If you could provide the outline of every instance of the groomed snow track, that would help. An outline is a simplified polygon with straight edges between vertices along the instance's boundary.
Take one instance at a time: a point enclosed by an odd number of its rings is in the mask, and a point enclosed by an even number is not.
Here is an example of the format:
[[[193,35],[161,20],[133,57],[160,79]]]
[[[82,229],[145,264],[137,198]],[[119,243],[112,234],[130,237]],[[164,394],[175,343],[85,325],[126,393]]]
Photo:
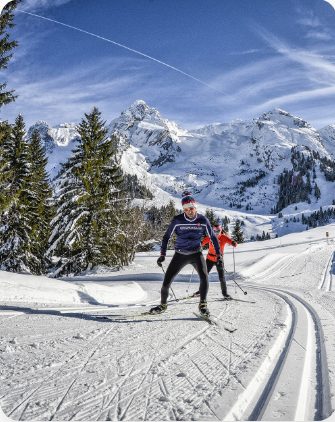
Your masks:
[[[151,320],[145,317],[135,317],[144,307],[112,309],[114,320],[97,321],[90,314],[68,313],[62,316],[53,312],[48,315],[32,309],[30,313],[17,313],[14,318],[11,312],[3,319],[15,335],[6,346],[4,356],[8,369],[2,390],[1,405],[6,415],[16,420],[279,420],[321,420],[330,415],[331,409],[327,363],[323,331],[319,317],[314,308],[296,293],[278,288],[259,286],[241,281],[249,293],[247,301],[243,295],[236,301],[221,301],[216,286],[211,287],[209,301],[210,309],[222,325],[232,322],[239,329],[233,334],[192,317],[192,312],[196,309],[198,298],[170,304],[166,313]]]
[[[318,315],[313,307],[295,293],[281,289],[257,287],[257,290],[266,291],[279,297],[287,304],[288,318],[282,334],[278,336],[277,340],[269,354],[269,361],[264,361],[251,382],[225,417],[225,420],[278,420],[323,420],[331,415],[331,402],[327,360],[322,326]],[[293,375],[301,374],[300,378]],[[302,369],[297,371],[297,365]]]

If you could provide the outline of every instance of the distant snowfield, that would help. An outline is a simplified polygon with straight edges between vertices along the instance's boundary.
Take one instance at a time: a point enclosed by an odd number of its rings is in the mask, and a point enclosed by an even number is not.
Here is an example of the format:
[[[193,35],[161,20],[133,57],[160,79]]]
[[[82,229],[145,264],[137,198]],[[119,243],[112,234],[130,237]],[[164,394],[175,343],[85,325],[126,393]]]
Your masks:
[[[304,420],[323,419],[331,415],[335,407],[335,257],[335,224],[266,241],[243,244],[234,249],[226,247],[225,262],[229,291],[235,300],[228,302],[221,300],[216,272],[210,272],[209,308],[217,325],[210,325],[194,316],[198,300],[193,298],[176,302],[171,295],[167,313],[157,316],[140,315],[153,304],[159,303],[159,294],[163,273],[156,264],[157,252],[138,253],[133,264],[119,272],[102,272],[59,280],[0,272],[0,348],[1,372],[0,404],[4,414],[13,420],[131,420]],[[172,285],[174,293],[181,298],[197,290],[198,281],[190,266],[185,268]],[[234,277],[246,294],[234,284]],[[110,319],[102,319],[97,316],[110,315]]]

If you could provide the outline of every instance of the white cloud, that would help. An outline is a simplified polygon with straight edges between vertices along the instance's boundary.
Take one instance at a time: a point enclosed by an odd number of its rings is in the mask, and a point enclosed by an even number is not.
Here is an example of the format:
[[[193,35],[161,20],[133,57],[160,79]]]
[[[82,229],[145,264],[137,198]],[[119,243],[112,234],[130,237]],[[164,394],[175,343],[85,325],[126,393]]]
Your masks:
[[[52,7],[58,7],[71,1],[73,0],[23,0],[21,4],[20,5],[20,9],[27,11],[35,11]]]
[[[290,47],[284,42],[272,34],[262,28],[258,28],[258,33],[264,40],[271,47],[278,53],[293,63],[299,64],[303,67],[304,71],[302,75],[305,79],[309,78],[311,82],[317,82],[321,85],[329,84],[330,85],[334,85],[335,81],[335,65],[330,61],[326,59],[321,55],[310,50],[299,49]]]

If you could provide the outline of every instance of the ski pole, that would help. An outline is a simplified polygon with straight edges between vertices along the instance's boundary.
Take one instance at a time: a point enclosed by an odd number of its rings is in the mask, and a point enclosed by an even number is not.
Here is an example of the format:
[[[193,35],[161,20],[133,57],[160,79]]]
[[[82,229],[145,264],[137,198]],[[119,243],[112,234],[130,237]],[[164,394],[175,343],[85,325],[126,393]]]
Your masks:
[[[244,294],[245,295],[247,295],[247,291],[244,291],[241,287],[235,280],[235,260],[234,247],[233,249],[233,263],[234,267],[233,280],[234,282]]]
[[[170,287],[170,288],[173,294],[176,301],[178,302],[179,300],[176,296],[171,286]],[[162,264],[161,266],[162,270],[165,276],[165,274],[166,274],[164,269]]]
[[[188,295],[190,284],[191,284],[194,272],[194,267],[190,278],[186,292]]]

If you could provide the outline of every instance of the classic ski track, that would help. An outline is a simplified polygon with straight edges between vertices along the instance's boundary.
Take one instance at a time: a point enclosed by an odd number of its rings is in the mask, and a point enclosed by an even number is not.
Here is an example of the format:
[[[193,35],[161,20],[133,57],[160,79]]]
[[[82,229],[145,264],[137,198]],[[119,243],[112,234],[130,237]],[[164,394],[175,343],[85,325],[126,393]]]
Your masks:
[[[129,408],[131,405],[135,397],[135,395],[142,391],[141,387],[143,384],[155,363],[155,358],[153,358],[151,363],[144,375],[140,381],[136,389],[132,394],[131,392],[130,398],[125,406],[125,407],[120,416],[119,420],[124,420],[125,417]]]
[[[321,420],[329,416],[331,409],[329,380],[327,369],[327,358],[324,346],[322,326],[316,311],[304,300],[296,294],[279,288],[258,287],[250,286],[248,287],[269,292],[278,296],[287,303],[292,314],[292,320],[288,335],[285,341],[285,346],[279,355],[273,371],[268,379],[264,380],[263,384],[264,386],[261,392],[257,394],[258,398],[252,410],[242,416],[244,420],[259,420],[265,412],[271,401],[271,396],[276,386],[286,360],[289,358],[291,346],[294,338],[298,317],[298,311],[291,299],[298,301],[312,317],[315,333],[314,341],[317,349],[316,358],[316,378],[315,405],[316,408],[313,420]],[[294,414],[290,415],[286,415],[288,419],[293,420]]]
[[[134,398],[136,393],[140,392],[139,387],[143,384],[151,369],[155,363],[156,357],[155,359],[156,352],[157,354],[158,344],[157,346],[153,351],[153,355],[154,357],[152,358],[148,368],[144,376],[140,382],[134,393],[132,393],[129,401],[124,412],[122,414],[123,418],[125,415],[127,410],[130,406]],[[106,407],[107,409],[104,409],[99,415],[97,419],[101,417],[103,413],[107,411],[111,404],[112,404],[113,400],[117,393],[120,393],[121,389],[121,388],[126,382],[130,376],[134,369],[135,365],[134,365],[131,370],[128,374],[127,376],[120,385],[117,390],[109,401],[107,406]],[[150,388],[151,387],[151,383],[150,382],[149,387]],[[121,407],[120,409],[120,414],[121,412]]]
[[[8,416],[10,416],[32,397],[36,392],[41,390],[45,385],[47,383],[68,364],[72,362],[75,358],[83,349],[87,347],[87,343],[84,345],[72,355],[64,362],[62,363],[60,367],[45,379],[40,382],[38,387],[30,393],[8,413]],[[106,333],[98,333],[96,337],[90,340],[88,343],[93,343],[96,339],[96,338],[105,334]],[[26,405],[24,409],[21,413],[18,419],[19,420],[21,420],[26,409]]]
[[[197,329],[172,348],[167,353],[156,354],[161,342],[157,341],[157,347],[150,346],[150,355],[152,359],[142,362],[139,370],[135,365],[124,375],[124,370],[128,357],[121,363],[122,356],[116,357],[119,377],[105,380],[103,384],[94,389],[80,394],[82,401],[79,411],[74,409],[65,400],[88,364],[91,357],[95,356],[95,362],[102,362],[108,359],[108,341],[99,354],[90,349],[86,356],[86,361],[79,370],[77,364],[70,370],[76,375],[76,379],[72,379],[66,390],[55,406],[51,419],[56,420],[56,416],[64,420],[77,418],[81,420],[104,419],[135,420],[144,418],[160,420],[166,417],[165,409],[160,409],[154,404],[159,397],[157,388],[160,384],[161,375],[152,370],[165,371],[170,387],[166,384],[161,393],[166,395],[170,388],[167,404],[170,414],[170,418],[175,419],[185,418],[192,410],[188,410],[182,415],[177,412],[179,396],[173,391],[175,385],[193,385],[192,394],[195,405],[202,406],[201,416],[212,419],[218,417],[212,405],[211,400],[216,388],[224,389],[227,384],[228,369],[221,357],[222,351],[226,350],[218,340],[220,336],[227,339],[232,335],[222,331],[214,325],[205,324],[201,329]],[[40,383],[38,387],[16,407],[24,405],[37,392],[44,388],[46,398],[51,386],[44,385],[61,371],[65,374],[64,369],[69,364],[82,360],[82,350],[101,336],[100,343],[108,336],[108,332],[117,326],[109,321],[103,324],[108,324],[110,328],[101,333],[101,328],[97,335],[79,349],[48,377]],[[257,341],[244,341],[243,345],[233,351],[231,369],[237,368],[239,364],[247,359]],[[185,347],[190,357],[193,356],[193,362],[182,359],[181,366],[183,372],[189,363],[194,367],[198,365],[197,372],[191,372],[186,378],[177,378],[174,368],[184,353]],[[215,365],[210,366],[209,376],[204,371],[200,358],[196,357],[200,345],[208,351],[210,360],[219,362],[220,371],[216,374]],[[224,303],[218,314],[220,321],[226,311],[243,305],[233,301]],[[199,395],[196,387],[199,382],[191,379],[194,377],[203,379],[206,374],[206,390]],[[267,333],[264,324],[257,324],[261,330],[257,329],[258,340]],[[229,376],[242,386],[237,374],[231,372]],[[153,335],[158,334],[161,329],[158,325],[154,325]],[[110,392],[110,386],[112,381],[117,384],[117,389]],[[181,307],[182,316],[190,312]],[[146,397],[144,406],[139,403]],[[145,333],[146,325],[139,331]],[[208,339],[210,344],[206,349]],[[145,337],[146,341],[150,338]]]
[[[253,276],[251,280],[259,280],[263,279],[268,276],[269,272],[271,274],[271,278],[281,273],[286,269],[290,267],[290,266],[296,259],[297,254],[293,254],[295,255],[289,257],[289,259],[286,255],[276,261],[276,263],[269,268],[257,274],[257,276]],[[284,262],[284,265],[281,264]]]
[[[113,392],[110,398],[106,397],[103,397],[103,401],[105,401],[105,399],[108,399],[108,404],[104,407],[106,408],[102,409],[96,419],[99,420],[102,416],[102,415],[106,413],[109,414],[109,413],[112,409],[111,410],[111,406],[113,403],[114,398],[120,393],[121,389],[121,388],[126,382],[129,378],[134,370],[136,364],[134,364],[127,373],[126,376],[123,377],[121,382],[118,386],[115,392]],[[118,408],[120,399],[119,399],[115,405],[116,410]]]
[[[187,339],[181,344],[167,355],[166,355],[161,359],[160,363],[166,366],[171,357],[175,356],[180,349],[192,343],[203,342],[201,339],[202,335],[208,336],[206,335],[214,330],[218,328],[210,325],[206,325],[203,329],[199,331],[194,335]],[[212,395],[215,390],[215,385],[205,397],[201,399],[202,403],[206,404],[211,414],[213,414],[217,420],[217,416],[211,407],[207,405],[208,400]],[[213,380],[207,377],[205,373],[201,369],[198,364],[197,366],[192,358],[193,363],[201,374],[206,377],[208,384],[211,385]],[[246,356],[250,354],[245,352],[243,356],[243,354],[239,356],[240,359],[236,360],[234,367],[238,366],[242,362],[246,359]],[[169,406],[173,413],[174,418],[178,420],[178,416],[171,405],[174,401],[173,397],[170,396],[169,402]],[[232,303],[227,303],[225,308],[219,313],[220,317],[225,312],[227,308],[233,305]],[[166,392],[166,386],[163,390],[161,386],[160,389],[163,394],[167,393]],[[135,396],[139,391],[135,391],[131,398],[132,401],[135,397]],[[220,362],[222,367],[224,367],[227,373],[227,367]],[[152,389],[153,385],[153,377],[152,379],[152,384],[147,388]],[[211,352],[211,355],[217,360],[217,356]],[[147,401],[145,414],[147,415],[148,401]],[[260,334],[262,338],[262,336],[266,333],[265,329],[264,332]],[[188,377],[186,382],[190,383],[190,379]],[[159,379],[157,379],[158,384],[161,385]],[[257,341],[253,342],[253,343],[257,344]],[[237,378],[237,382],[241,383]],[[221,386],[223,386],[221,380]],[[123,417],[125,416],[123,413]]]
[[[197,340],[202,335],[212,328],[213,329],[216,327],[213,325],[208,325],[203,328],[190,336],[183,342],[167,354],[161,357],[160,361],[157,363],[157,359],[153,359],[151,364],[147,371],[140,384],[142,385],[150,371],[151,367],[158,364],[166,366],[170,358],[175,355],[179,350],[183,348],[190,343]],[[167,388],[162,379],[158,377],[157,382],[163,395],[166,397]],[[128,410],[131,403],[134,399],[136,394],[142,391],[138,386],[138,389],[131,394],[130,401],[126,407],[126,411]],[[178,420],[178,416],[175,411],[174,407],[171,402],[172,399],[171,394],[169,400],[171,410],[176,420]],[[125,417],[125,413],[123,410],[122,417],[123,418]],[[146,388],[152,388],[152,384],[150,384],[149,387],[143,387]],[[225,309],[223,309],[220,314],[220,315],[224,313]],[[162,384],[164,387],[163,389]]]
[[[53,420],[56,414],[61,407],[66,397],[69,393],[69,392],[78,379],[80,375],[85,368],[88,364],[91,359],[99,349],[102,342],[107,336],[112,329],[113,328],[111,328],[106,330],[106,331],[101,337],[98,343],[91,352],[88,356],[86,360],[77,373],[76,377],[74,379],[69,386],[59,402],[55,410],[52,414],[49,420]]]
[[[335,252],[333,251],[332,251],[324,272],[321,282],[318,287],[321,290],[328,292],[332,291],[332,277],[333,279],[332,270],[334,265],[335,257]]]
[[[201,402],[205,404],[213,395],[217,387],[224,388],[221,375],[214,374],[210,379],[206,374],[201,368],[200,364],[196,363],[192,356],[193,355],[188,354],[189,360],[196,368],[207,381],[209,385],[213,387],[210,390],[205,396],[206,397],[201,398]],[[236,359],[233,363],[233,368],[237,368],[246,358],[249,353],[239,356],[240,359]],[[200,337],[200,339],[197,337],[192,340],[199,340],[205,345],[207,349],[211,354],[213,358],[217,360],[217,357],[208,346],[208,344],[204,342]],[[228,374],[227,367],[220,362],[221,366],[226,369],[226,376],[232,376],[232,373]],[[216,413],[209,407],[210,412],[217,418]],[[207,336],[211,331],[207,330],[203,334]],[[266,334],[267,330],[264,330],[264,332],[260,334],[261,337]],[[243,383],[237,378],[238,383],[243,386]],[[232,307],[233,303],[227,304],[226,303],[226,307],[231,305]],[[225,308],[220,314],[220,316],[225,312]],[[210,326],[209,324],[208,328],[215,328],[215,326]],[[257,344],[257,340],[251,343]],[[196,351],[198,348],[198,346],[195,346]],[[236,378],[235,373],[232,377]],[[219,380],[221,381],[217,381],[217,377]],[[186,414],[184,417],[188,416]]]

